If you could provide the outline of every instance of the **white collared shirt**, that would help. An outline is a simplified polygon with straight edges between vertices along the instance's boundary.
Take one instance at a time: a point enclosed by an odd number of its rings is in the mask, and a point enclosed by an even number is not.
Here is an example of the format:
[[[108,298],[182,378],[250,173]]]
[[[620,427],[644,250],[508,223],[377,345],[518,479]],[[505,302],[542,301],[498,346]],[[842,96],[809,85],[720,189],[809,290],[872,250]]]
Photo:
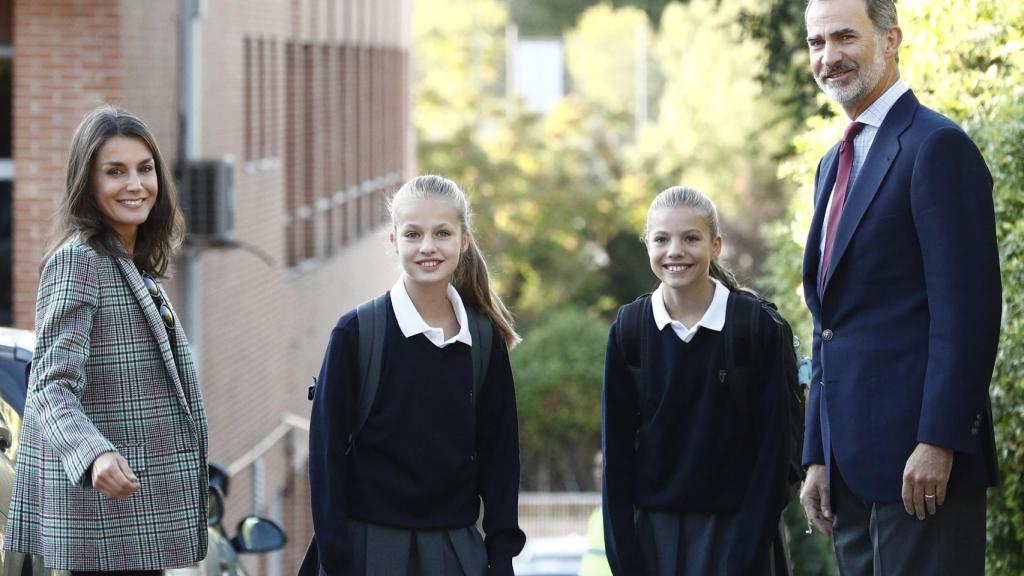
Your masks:
[[[670,325],[678,337],[684,342],[689,343],[701,327],[716,331],[722,331],[725,324],[729,289],[716,279],[711,278],[715,285],[715,291],[711,302],[701,319],[690,329],[680,322],[672,319],[668,312],[664,302],[663,291],[663,284],[659,286],[651,295],[651,301],[654,319],[659,330],[663,330],[666,325]]]
[[[461,342],[472,347],[472,341],[468,326],[468,316],[462,300],[456,289],[450,283],[447,287],[447,296],[452,305],[460,327],[459,333],[445,341],[443,329],[429,326],[415,307],[405,287],[403,275],[390,290],[392,306],[399,326],[404,336],[408,338],[421,334],[425,335],[431,343],[440,348],[445,347],[455,342]]]
[[[849,201],[849,195],[853,188],[855,180],[864,164],[873,141],[887,114],[897,101],[909,88],[902,78],[898,78],[894,84],[857,117],[855,121],[865,124],[861,131],[854,137],[854,157],[847,190],[847,201]],[[833,194],[830,194],[821,230],[821,238],[819,248],[819,254],[823,254],[827,224],[832,205]]]

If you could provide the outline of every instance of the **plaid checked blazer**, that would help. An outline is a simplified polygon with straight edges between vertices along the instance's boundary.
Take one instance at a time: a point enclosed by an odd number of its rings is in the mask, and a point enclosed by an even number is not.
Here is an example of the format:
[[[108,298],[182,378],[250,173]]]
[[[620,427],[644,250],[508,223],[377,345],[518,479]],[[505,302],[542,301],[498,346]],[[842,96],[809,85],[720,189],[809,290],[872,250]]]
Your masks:
[[[207,550],[207,420],[193,362],[184,333],[176,323],[173,348],[163,321],[133,262],[101,255],[77,238],[66,242],[45,265],[39,286],[36,316],[37,341],[27,397],[5,543],[7,549],[43,556],[47,568],[97,571],[149,570],[183,566],[203,560]],[[125,500],[113,500],[91,487],[90,466],[99,454],[113,450],[122,454],[140,480],[141,489]]]

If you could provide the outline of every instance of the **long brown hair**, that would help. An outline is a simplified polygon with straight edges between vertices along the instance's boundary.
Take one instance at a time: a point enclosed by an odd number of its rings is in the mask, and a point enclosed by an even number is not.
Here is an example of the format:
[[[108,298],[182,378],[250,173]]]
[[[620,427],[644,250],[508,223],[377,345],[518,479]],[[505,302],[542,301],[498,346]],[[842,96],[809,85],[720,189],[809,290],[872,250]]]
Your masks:
[[[468,236],[468,247],[461,255],[452,279],[452,283],[463,300],[477,309],[488,317],[509,348],[513,347],[522,340],[514,329],[514,321],[511,314],[497,294],[492,290],[490,275],[483,255],[477,245],[472,232],[471,221],[472,215],[468,199],[463,191],[451,180],[437,175],[422,175],[414,178],[405,183],[387,202],[393,228],[397,228],[395,217],[397,207],[407,201],[417,199],[436,198],[448,201],[457,210],[462,231]]]
[[[108,105],[101,105],[85,115],[72,137],[66,172],[66,187],[43,262],[46,262],[68,238],[77,235],[100,254],[117,257],[129,257],[142,269],[157,277],[164,277],[174,251],[183,239],[185,231],[184,220],[178,207],[176,189],[169,169],[150,130],[138,117],[122,109]],[[145,222],[138,227],[133,253],[129,256],[119,240],[115,231],[106,221],[96,203],[91,184],[96,154],[109,139],[117,136],[136,137],[144,142],[152,154],[158,180],[158,190],[156,202]]]
[[[714,202],[706,195],[695,188],[684,186],[673,186],[662,191],[653,201],[649,208],[645,225],[644,238],[649,234],[651,216],[656,210],[685,207],[691,209],[704,216],[712,238],[720,237],[720,226],[718,212]],[[734,274],[715,257],[710,261],[709,276],[718,280],[731,291],[754,292],[739,283]]]

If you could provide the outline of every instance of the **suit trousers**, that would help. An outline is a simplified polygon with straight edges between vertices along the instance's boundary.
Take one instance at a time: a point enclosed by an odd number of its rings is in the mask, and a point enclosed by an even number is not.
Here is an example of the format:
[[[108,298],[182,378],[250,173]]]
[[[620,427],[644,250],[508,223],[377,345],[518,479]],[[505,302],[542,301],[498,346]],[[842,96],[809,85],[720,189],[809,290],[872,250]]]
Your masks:
[[[833,541],[841,576],[980,576],[984,574],[986,533],[986,489],[950,494],[936,512],[922,521],[906,512],[903,503],[874,503],[863,501],[851,492],[840,474],[836,461],[833,456],[831,487],[831,503],[835,518],[833,524]]]

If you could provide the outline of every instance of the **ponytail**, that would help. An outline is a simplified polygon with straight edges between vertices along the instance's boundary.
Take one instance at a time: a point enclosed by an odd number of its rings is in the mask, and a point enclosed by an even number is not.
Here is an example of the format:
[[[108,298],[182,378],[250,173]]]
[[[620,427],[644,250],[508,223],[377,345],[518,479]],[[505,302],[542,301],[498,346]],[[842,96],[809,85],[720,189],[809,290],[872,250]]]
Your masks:
[[[719,281],[731,292],[745,292],[753,295],[757,295],[753,290],[740,284],[731,270],[729,269],[716,258],[710,262],[709,276]]]
[[[464,302],[487,316],[510,350],[522,340],[514,328],[514,321],[511,314],[497,294],[491,288],[490,275],[483,255],[476,244],[471,225],[471,212],[468,200],[464,192],[452,181],[444,177],[433,175],[425,175],[413,178],[404,184],[387,203],[394,227],[396,207],[405,201],[413,199],[441,198],[451,202],[458,213],[461,226],[468,239],[468,247],[461,255],[452,279],[452,283]]]
[[[477,246],[472,232],[468,232],[468,247],[463,253],[453,276],[453,285],[464,300],[487,316],[508,347],[512,348],[520,342],[521,338],[515,331],[513,318],[501,299],[490,286],[490,276],[484,257]]]

